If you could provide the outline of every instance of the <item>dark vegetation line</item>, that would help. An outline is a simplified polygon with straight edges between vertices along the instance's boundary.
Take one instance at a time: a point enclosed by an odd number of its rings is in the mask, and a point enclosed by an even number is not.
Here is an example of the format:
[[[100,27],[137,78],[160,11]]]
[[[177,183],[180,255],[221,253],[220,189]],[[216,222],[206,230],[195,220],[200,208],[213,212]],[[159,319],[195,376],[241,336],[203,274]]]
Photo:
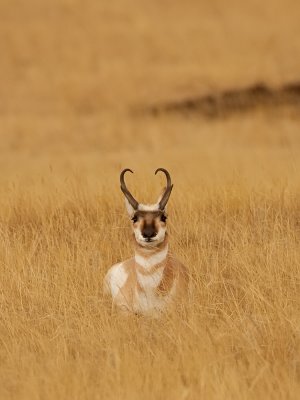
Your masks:
[[[273,88],[263,83],[257,83],[247,87],[239,89],[230,89],[217,93],[208,94],[203,96],[187,98],[181,100],[168,102],[150,106],[144,111],[153,115],[157,115],[167,113],[199,114],[205,117],[212,118],[216,118],[226,116],[235,113],[250,111],[259,108],[274,108],[280,106],[295,106],[300,107],[300,81],[291,83],[285,84],[278,88]]]

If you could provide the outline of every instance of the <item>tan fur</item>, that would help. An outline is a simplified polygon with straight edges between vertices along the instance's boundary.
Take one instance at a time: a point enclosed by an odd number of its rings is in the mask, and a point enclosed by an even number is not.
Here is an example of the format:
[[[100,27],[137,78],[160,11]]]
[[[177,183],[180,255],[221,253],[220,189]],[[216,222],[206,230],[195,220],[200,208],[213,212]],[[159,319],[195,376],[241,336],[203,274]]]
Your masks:
[[[131,170],[127,168],[122,171],[120,178],[122,190],[125,196],[125,203],[127,211],[132,222],[133,235],[135,247],[135,256],[110,268],[104,280],[104,286],[105,292],[111,295],[113,300],[113,305],[122,310],[131,313],[155,316],[170,309],[174,304],[179,304],[188,291],[188,276],[187,269],[175,258],[168,252],[168,236],[166,230],[166,224],[167,216],[165,207],[173,187],[169,173],[163,168],[157,169],[155,173],[159,171],[164,172],[167,178],[167,187],[157,203],[145,205],[137,202],[127,188],[124,179],[124,174]]]
[[[188,288],[188,275],[186,267],[169,253],[168,253],[165,259],[160,263],[154,265],[147,270],[137,263],[134,257],[123,262],[122,267],[126,274],[128,275],[126,281],[120,289],[117,295],[113,300],[113,304],[123,311],[139,314],[145,314],[154,315],[167,310],[173,305],[181,301],[182,297],[186,295]],[[163,268],[162,278],[150,295],[156,300],[158,305],[157,309],[149,306],[149,310],[146,313],[139,305],[139,295],[146,295],[146,290],[139,284],[138,280],[137,273],[151,278],[159,268]],[[146,249],[136,244],[135,248],[136,254],[143,256],[145,258],[149,258],[165,249],[168,243],[167,238],[164,242],[156,248],[152,249]],[[173,293],[171,297],[169,295]]]

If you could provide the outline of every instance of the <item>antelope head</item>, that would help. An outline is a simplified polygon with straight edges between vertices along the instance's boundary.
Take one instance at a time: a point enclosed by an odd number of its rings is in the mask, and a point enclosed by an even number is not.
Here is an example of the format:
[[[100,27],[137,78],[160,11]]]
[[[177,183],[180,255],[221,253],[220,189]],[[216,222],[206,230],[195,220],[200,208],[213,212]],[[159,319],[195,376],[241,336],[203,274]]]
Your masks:
[[[133,232],[137,243],[144,247],[154,247],[163,242],[166,234],[166,222],[167,218],[166,211],[166,206],[170,196],[173,186],[171,182],[171,178],[169,172],[163,168],[158,168],[155,172],[155,174],[160,171],[165,174],[167,181],[167,185],[163,193],[155,204],[147,205],[138,202],[129,191],[125,183],[124,176],[127,171],[133,173],[133,171],[127,168],[122,171],[120,177],[121,189],[125,197],[125,202],[128,213],[132,221]]]

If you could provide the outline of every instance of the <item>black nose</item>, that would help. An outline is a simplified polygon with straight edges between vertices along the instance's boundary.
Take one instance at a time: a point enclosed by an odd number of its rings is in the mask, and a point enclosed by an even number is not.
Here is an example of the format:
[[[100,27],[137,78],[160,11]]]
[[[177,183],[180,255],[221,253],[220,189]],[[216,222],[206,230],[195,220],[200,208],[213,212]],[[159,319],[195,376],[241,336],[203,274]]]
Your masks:
[[[145,227],[142,232],[142,236],[147,239],[148,239],[152,238],[156,236],[156,234],[155,230],[151,227]]]

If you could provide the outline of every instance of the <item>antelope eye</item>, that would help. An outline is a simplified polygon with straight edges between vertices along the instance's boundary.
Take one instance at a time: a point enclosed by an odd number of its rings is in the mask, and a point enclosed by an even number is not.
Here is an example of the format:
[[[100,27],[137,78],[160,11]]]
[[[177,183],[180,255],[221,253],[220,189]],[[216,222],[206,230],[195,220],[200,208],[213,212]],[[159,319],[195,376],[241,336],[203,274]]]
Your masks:
[[[161,220],[162,222],[166,222],[167,218],[167,216],[163,214],[162,216],[161,214]]]
[[[133,223],[136,223],[138,220],[138,218],[135,214],[132,218]]]

